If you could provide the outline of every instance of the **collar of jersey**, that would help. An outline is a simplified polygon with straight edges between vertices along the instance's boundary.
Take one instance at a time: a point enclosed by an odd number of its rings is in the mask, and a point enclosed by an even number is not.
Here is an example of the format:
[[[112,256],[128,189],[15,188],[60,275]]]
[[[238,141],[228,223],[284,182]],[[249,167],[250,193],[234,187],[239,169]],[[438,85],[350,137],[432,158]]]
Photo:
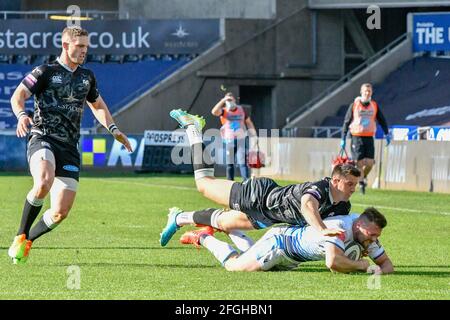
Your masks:
[[[77,67],[73,70],[67,65],[62,62],[58,56],[56,59],[56,60],[61,66],[67,70],[72,73],[76,71],[78,67],[78,64]]]
[[[334,200],[331,192],[332,185],[331,187],[331,181],[329,181],[329,193],[328,191],[329,197],[331,204],[334,204]]]

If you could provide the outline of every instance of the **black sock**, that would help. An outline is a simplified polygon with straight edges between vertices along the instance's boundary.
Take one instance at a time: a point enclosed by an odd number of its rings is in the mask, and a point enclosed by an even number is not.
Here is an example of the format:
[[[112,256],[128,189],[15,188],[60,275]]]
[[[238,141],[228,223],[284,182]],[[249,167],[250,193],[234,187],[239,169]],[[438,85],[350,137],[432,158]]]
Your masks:
[[[26,199],[24,204],[21,222],[18,230],[17,235],[24,234],[25,234],[27,239],[28,239],[30,229],[32,225],[39,213],[43,205],[35,206],[31,204],[30,204],[28,200]]]
[[[219,209],[208,208],[203,210],[198,211],[194,211],[193,216],[193,222],[200,225],[213,226],[212,224],[213,214],[218,211],[222,211]]]
[[[38,238],[44,234],[49,232],[54,229],[48,227],[44,221],[44,217],[42,217],[31,230],[29,233],[29,240],[33,241]]]
[[[204,144],[202,143],[196,143],[191,146],[192,162],[194,171],[210,168],[214,168],[214,162],[211,158],[210,154],[209,153],[204,156],[206,157],[203,157],[203,152],[205,148]]]

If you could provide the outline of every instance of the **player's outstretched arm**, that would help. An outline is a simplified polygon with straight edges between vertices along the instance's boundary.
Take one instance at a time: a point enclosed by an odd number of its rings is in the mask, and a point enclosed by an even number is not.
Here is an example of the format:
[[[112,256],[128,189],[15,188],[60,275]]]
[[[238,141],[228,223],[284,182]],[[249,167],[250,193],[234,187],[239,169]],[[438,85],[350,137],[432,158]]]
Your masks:
[[[33,123],[31,118],[27,114],[25,110],[25,101],[31,96],[31,92],[22,84],[19,85],[14,92],[12,96],[10,101],[11,103],[12,109],[18,120],[17,128],[16,133],[18,137],[25,137],[29,130],[29,128]]]
[[[370,265],[368,261],[364,259],[361,259],[356,261],[352,260],[345,256],[344,251],[332,243],[327,242],[325,246],[326,262],[326,266],[332,271],[343,273],[358,271],[362,271],[366,272]]]
[[[320,216],[319,209],[319,203],[316,198],[309,194],[304,194],[301,199],[301,211],[303,216],[308,224],[318,231],[323,235],[328,236],[334,236],[339,235],[345,232],[345,230],[338,228],[328,229]]]
[[[113,135],[116,140],[123,144],[128,151],[131,152],[133,151],[129,141],[126,135],[121,132],[114,123],[113,119],[106,104],[100,95],[99,95],[95,102],[87,102],[88,106],[90,107],[95,117],[99,122],[101,124]]]

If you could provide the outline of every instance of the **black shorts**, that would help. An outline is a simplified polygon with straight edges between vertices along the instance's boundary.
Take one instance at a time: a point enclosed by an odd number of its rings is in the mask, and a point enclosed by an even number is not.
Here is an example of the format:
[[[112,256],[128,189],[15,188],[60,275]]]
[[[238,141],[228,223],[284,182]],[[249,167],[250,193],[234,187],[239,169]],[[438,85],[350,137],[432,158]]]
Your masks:
[[[351,147],[352,159],[356,161],[357,161],[361,160],[365,158],[374,159],[375,152],[374,147],[374,138],[372,137],[368,137],[352,136],[351,141]]]
[[[266,199],[272,189],[279,186],[274,180],[267,178],[253,178],[248,179],[242,183],[235,182],[232,186],[229,203],[230,208],[236,210],[244,212],[248,217],[255,229],[262,229],[273,225],[275,222],[265,216],[263,212],[266,210]]]
[[[55,177],[67,177],[79,180],[80,162],[80,155],[78,147],[55,139],[48,136],[44,136],[37,134],[31,134],[27,146],[27,160],[30,161],[32,155],[37,151],[45,148],[51,150],[54,155],[56,164],[55,173]]]

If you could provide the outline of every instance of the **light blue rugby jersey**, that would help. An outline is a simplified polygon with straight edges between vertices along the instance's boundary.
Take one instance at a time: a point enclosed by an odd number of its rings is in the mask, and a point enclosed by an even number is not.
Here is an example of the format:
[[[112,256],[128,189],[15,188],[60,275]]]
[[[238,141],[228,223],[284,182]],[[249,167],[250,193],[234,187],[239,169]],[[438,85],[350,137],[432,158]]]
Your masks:
[[[329,242],[341,248],[344,252],[348,245],[354,243],[352,227],[353,223],[359,216],[359,214],[349,214],[351,215],[329,217],[323,221],[328,228],[341,228],[345,230],[345,239],[342,241],[342,236],[331,237],[322,235],[311,226],[301,227],[292,227],[286,228],[282,238],[284,250],[287,256],[294,260],[302,262],[308,261],[325,260],[325,243]],[[381,245],[378,241],[371,244],[368,249],[368,254],[371,259],[375,260],[385,252]]]

